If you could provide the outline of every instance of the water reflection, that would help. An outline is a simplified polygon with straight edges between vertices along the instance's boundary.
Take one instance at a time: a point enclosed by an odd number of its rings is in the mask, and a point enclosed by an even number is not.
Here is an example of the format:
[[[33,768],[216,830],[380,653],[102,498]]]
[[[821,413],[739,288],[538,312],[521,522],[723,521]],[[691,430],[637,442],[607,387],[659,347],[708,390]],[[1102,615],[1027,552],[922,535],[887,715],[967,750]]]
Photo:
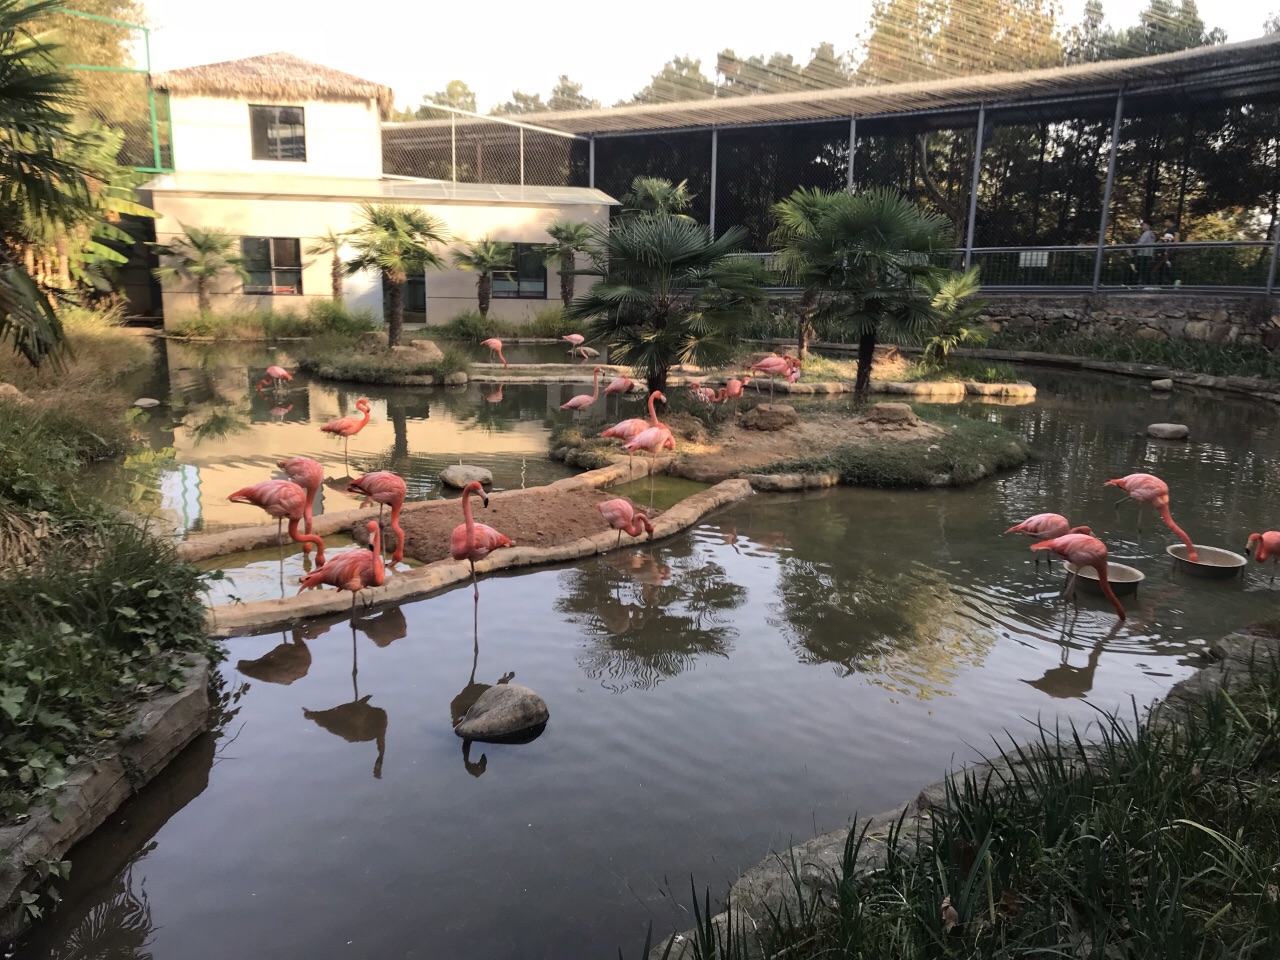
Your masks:
[[[353,621],[351,631],[352,667],[351,674],[353,693],[352,701],[326,710],[312,710],[303,708],[303,716],[328,732],[336,735],[350,743],[375,742],[377,749],[377,754],[373,767],[373,778],[381,779],[386,747],[386,734],[388,726],[388,715],[385,710],[370,704],[371,694],[360,697],[358,682],[358,659],[356,629]]]
[[[291,637],[287,635],[282,642],[258,658],[238,661],[236,665],[237,671],[255,680],[287,686],[306,676],[312,664],[312,653],[306,643],[306,639],[313,639],[326,632],[326,628],[294,626]]]
[[[1066,643],[1062,644],[1061,663],[1045,671],[1041,678],[1022,681],[1054,698],[1082,698],[1092,690],[1095,674],[1102,654],[1106,646],[1106,639],[1095,641],[1089,651],[1086,662],[1081,666],[1072,665],[1069,660],[1074,648]]]
[[[477,601],[473,606],[473,657],[470,675],[466,684],[462,689],[450,702],[450,711],[451,725],[456,728],[482,694],[493,686],[509,683],[516,676],[514,671],[505,672],[494,684],[477,683],[475,679],[479,656],[478,623],[479,605]],[[478,761],[471,761],[472,740],[462,739],[462,757],[465,769],[473,777],[479,778],[487,770],[487,754],[482,753]],[[540,729],[535,736],[541,733]]]

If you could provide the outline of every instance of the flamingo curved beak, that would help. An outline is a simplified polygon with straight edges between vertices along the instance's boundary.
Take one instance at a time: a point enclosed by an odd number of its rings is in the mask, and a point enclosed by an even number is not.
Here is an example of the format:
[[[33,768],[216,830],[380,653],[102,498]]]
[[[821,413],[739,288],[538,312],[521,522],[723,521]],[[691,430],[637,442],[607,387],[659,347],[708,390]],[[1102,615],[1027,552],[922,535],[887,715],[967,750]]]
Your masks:
[[[485,508],[489,508],[489,499],[488,495],[481,491],[480,496],[482,503]]]

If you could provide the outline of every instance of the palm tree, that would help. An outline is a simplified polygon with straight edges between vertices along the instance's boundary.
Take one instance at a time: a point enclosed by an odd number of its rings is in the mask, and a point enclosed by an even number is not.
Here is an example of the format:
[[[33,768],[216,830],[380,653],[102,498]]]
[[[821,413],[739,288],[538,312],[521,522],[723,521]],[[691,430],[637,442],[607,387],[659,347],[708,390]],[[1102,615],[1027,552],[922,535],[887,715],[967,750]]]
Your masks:
[[[471,243],[464,249],[454,251],[452,255],[453,263],[460,268],[475,271],[479,274],[476,285],[477,289],[478,308],[481,316],[487,318],[492,292],[492,276],[495,270],[512,269],[515,248],[512,243],[485,238]]]
[[[804,263],[805,282],[820,287],[824,299],[815,316],[859,341],[854,402],[866,401],[875,347],[881,333],[888,332],[917,340],[930,333],[944,317],[944,308],[934,304],[941,280],[948,272],[931,264],[931,255],[950,248],[953,228],[947,219],[923,210],[887,187],[858,194],[837,193],[829,195],[829,203],[818,215],[811,232],[794,237],[795,256]]]
[[[595,227],[591,269],[583,271],[600,278],[585,295],[574,300],[567,315],[575,319],[590,319],[592,336],[610,345],[612,355],[644,377],[650,390],[665,390],[669,369],[677,363],[720,364],[730,359],[729,337],[733,323],[748,316],[763,299],[763,270],[755,260],[730,256],[744,242],[747,232],[736,226],[713,240],[704,226],[685,218],[664,213],[620,218],[609,228]]]
[[[344,303],[343,279],[345,273],[341,253],[348,240],[348,233],[335,231],[332,227],[327,227],[326,232],[315,238],[315,242],[307,247],[306,252],[308,256],[329,256],[331,260],[331,293],[334,303],[340,305]]]
[[[692,219],[683,214],[691,205],[696,194],[689,191],[686,179],[675,185],[666,178],[638,176],[633,179],[629,192],[622,197],[623,214],[650,214],[655,213],[675,215],[687,220]]]
[[[195,283],[199,310],[203,316],[211,311],[210,283],[229,271],[247,283],[249,276],[243,265],[243,257],[232,251],[239,245],[236,237],[220,230],[189,227],[180,223],[183,233],[167,244],[152,244],[161,256],[171,258],[172,262],[153,271],[156,278],[162,282],[181,280]]]
[[[345,264],[349,276],[366,270],[380,275],[387,293],[388,344],[392,346],[399,345],[403,324],[403,301],[404,287],[410,274],[422,273],[429,267],[439,269],[445,266],[445,260],[432,249],[434,245],[448,243],[449,235],[444,221],[420,208],[388,204],[363,203],[360,209],[360,223],[347,235],[355,256]]]
[[[576,260],[577,253],[586,251],[592,236],[592,229],[590,224],[584,222],[566,221],[556,221],[547,227],[547,232],[556,242],[539,246],[539,252],[543,253],[548,262],[555,259],[560,265],[559,273],[561,284],[561,299],[566,309],[570,306],[574,295]]]
[[[775,266],[786,282],[803,287],[797,315],[797,333],[798,355],[802,360],[806,358],[809,339],[813,336],[813,321],[821,289],[798,243],[802,238],[812,238],[816,233],[818,222],[836,195],[817,188],[798,188],[787,198],[774,204],[771,211],[776,224],[768,239],[775,250]]]

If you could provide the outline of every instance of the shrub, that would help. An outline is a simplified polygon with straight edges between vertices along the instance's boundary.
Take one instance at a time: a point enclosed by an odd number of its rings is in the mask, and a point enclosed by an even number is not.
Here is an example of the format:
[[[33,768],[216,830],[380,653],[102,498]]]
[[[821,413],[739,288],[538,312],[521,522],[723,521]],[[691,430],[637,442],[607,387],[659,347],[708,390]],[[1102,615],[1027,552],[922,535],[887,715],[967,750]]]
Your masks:
[[[445,324],[430,332],[442,339],[478,342],[502,334],[502,324],[495,318],[482,317],[476,310],[467,310],[456,315]]]
[[[353,338],[330,334],[313,340],[305,346],[292,351],[299,369],[323,378],[375,384],[413,384],[417,378],[429,376],[438,382],[451,373],[468,371],[471,359],[465,350],[448,343],[441,346],[442,359],[434,360],[416,352],[384,350],[361,348]]]
[[[330,300],[315,300],[308,303],[304,312],[251,311],[223,314],[185,315],[174,319],[165,329],[170,336],[224,339],[272,340],[284,338],[305,338],[334,334],[354,337],[379,326],[372,312],[365,310],[352,311]]]

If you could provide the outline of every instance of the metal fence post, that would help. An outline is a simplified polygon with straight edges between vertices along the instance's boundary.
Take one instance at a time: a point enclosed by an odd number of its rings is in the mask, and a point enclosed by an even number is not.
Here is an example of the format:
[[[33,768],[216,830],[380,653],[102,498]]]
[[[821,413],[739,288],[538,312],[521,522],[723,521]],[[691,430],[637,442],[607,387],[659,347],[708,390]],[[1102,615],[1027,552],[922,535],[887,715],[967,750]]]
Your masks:
[[[848,192],[852,193],[854,188],[855,166],[857,131],[857,123],[856,118],[850,117],[849,140],[849,156],[847,170],[846,187]]]
[[[150,122],[153,153],[153,165],[157,171],[161,169],[161,157],[156,106],[155,91],[150,81],[151,73],[150,38],[150,30],[143,27]],[[172,136],[172,124],[170,131]]]
[[[1275,293],[1276,280],[1278,263],[1280,263],[1280,225],[1273,225],[1275,236],[1272,246],[1272,254],[1269,268],[1266,291],[1269,296]]]
[[[981,168],[981,160],[985,137],[985,104],[980,104],[979,108],[975,146],[974,163],[971,182],[971,190],[969,206],[964,257],[964,266],[967,270],[971,265],[975,236],[976,215]]]
[[[1100,227],[1092,287],[1094,293],[1100,289],[1107,230],[1109,225],[1110,206],[1113,192],[1119,140],[1123,115],[1123,91],[1117,95],[1103,198],[1100,220]]]
[[[595,147],[596,143],[594,134],[589,138],[588,157],[588,187],[594,189],[596,185],[595,180],[596,159],[595,154]]]
[[[450,112],[451,132],[451,181],[457,183],[457,166],[456,133],[456,115]]]
[[[714,129],[711,132],[710,187],[709,200],[709,235],[714,239],[715,235],[717,192],[718,140],[718,130]]]
[[[519,128],[519,152],[520,174],[520,184],[522,187],[525,183],[525,145],[524,128]]]

